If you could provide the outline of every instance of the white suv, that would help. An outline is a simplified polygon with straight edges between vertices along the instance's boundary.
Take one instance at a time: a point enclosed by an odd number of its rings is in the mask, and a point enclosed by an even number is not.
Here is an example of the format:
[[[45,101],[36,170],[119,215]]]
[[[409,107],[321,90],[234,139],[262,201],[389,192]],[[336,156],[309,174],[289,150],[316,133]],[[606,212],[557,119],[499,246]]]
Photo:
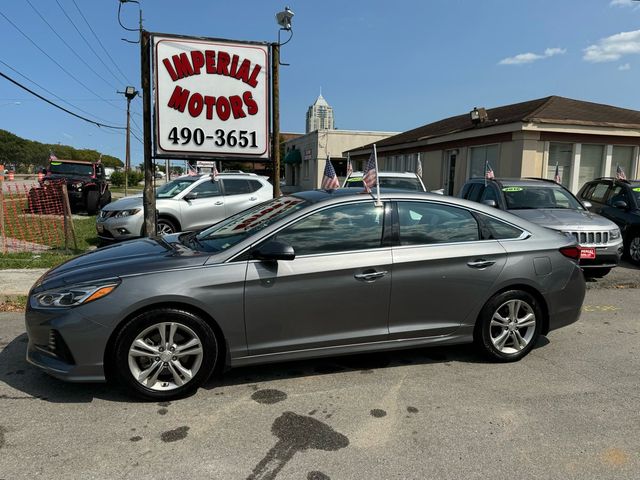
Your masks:
[[[414,191],[427,191],[421,179],[416,173],[406,172],[379,171],[378,174],[379,183],[381,188],[390,188]],[[345,179],[343,184],[343,188],[364,188],[362,180],[363,172],[354,172]]]
[[[247,173],[223,173],[218,176],[217,181],[213,181],[210,175],[183,176],[164,184],[156,189],[157,228],[160,235],[182,231],[201,229],[273,197],[273,187],[264,177]],[[96,227],[99,238],[104,242],[125,240],[142,236],[144,220],[142,194],[119,199],[103,207],[96,220]]]

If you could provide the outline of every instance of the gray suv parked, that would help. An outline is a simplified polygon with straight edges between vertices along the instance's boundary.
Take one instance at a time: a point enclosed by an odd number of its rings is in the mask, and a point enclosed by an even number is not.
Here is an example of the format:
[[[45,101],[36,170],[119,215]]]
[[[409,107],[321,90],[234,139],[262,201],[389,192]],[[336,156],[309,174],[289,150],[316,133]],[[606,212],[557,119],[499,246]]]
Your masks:
[[[580,264],[586,276],[601,277],[609,273],[611,269],[619,264],[623,249],[621,233],[616,224],[601,216],[588,211],[590,204],[580,202],[571,192],[561,185],[551,180],[530,178],[511,179],[507,178],[495,179],[474,178],[467,181],[460,192],[460,197],[483,203],[507,211],[548,228],[559,231],[574,238],[580,244],[581,250]]]

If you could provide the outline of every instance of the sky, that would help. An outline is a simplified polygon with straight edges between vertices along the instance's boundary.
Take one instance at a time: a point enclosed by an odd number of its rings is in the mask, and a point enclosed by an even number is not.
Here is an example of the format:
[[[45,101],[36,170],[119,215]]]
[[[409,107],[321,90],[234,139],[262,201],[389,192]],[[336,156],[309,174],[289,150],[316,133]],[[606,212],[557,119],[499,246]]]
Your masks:
[[[629,0],[400,0],[394,2],[374,0],[333,1],[290,0],[288,4],[271,0],[140,0],[146,31],[270,43],[278,39],[275,15],[287,5],[294,13],[291,41],[281,47],[281,61],[290,65],[280,67],[280,131],[304,133],[306,111],[320,93],[334,109],[336,129],[400,132],[480,107],[489,108],[554,95],[640,110],[640,2]],[[119,0],[4,0],[0,6],[0,72],[75,113],[107,125],[124,126],[126,122],[126,99],[120,92],[129,84],[140,90],[140,46],[121,39],[137,40],[137,33],[124,30],[118,22]],[[64,113],[0,77],[0,128],[30,140],[93,149],[125,160],[125,132],[99,127]],[[120,18],[124,27],[137,28],[138,4],[123,3]],[[132,101],[132,133],[142,139],[142,103],[140,97]],[[141,141],[132,136],[132,165],[143,162]]]

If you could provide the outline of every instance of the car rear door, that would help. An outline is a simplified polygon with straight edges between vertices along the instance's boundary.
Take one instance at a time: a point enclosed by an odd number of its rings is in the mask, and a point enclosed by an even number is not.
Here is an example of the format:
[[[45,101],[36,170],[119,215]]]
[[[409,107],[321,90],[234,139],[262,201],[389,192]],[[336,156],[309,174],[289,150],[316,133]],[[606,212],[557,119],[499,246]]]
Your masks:
[[[303,349],[350,345],[388,339],[388,316],[391,285],[391,248],[382,246],[383,220],[383,208],[377,208],[371,200],[330,207],[317,211],[285,228],[269,238],[291,244],[297,253],[293,261],[263,262],[249,259],[245,288],[245,319],[249,352],[255,355]]]
[[[411,338],[444,335],[454,332],[471,313],[477,311],[488,299],[489,292],[506,263],[506,252],[498,240],[481,240],[479,223],[469,210],[460,207],[420,201],[398,201],[397,206],[399,229],[398,245],[393,247],[393,285],[390,304],[389,327],[391,338]]]
[[[255,187],[253,183],[247,179],[220,178],[220,182],[222,183],[227,214],[229,216],[251,207],[261,202],[258,194],[255,191]]]

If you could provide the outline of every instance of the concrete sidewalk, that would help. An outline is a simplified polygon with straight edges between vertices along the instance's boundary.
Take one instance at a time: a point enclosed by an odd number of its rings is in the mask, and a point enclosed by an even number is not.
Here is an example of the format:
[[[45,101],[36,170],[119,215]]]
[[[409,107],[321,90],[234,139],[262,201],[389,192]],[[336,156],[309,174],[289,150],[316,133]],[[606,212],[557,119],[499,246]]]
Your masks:
[[[39,268],[41,269],[12,269],[0,270],[0,300],[12,299],[21,296],[26,296],[32,286],[42,274],[44,274],[48,269]]]

